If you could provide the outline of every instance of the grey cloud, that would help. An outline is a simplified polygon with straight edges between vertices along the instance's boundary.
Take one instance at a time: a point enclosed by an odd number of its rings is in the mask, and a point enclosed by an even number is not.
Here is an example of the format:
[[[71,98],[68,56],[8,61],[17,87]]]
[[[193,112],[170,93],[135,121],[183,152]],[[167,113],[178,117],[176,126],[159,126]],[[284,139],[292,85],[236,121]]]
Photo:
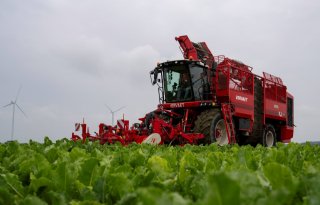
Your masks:
[[[237,0],[219,1],[202,0],[198,1],[162,1],[148,0],[130,1],[126,0],[114,1],[92,1],[32,0],[27,2],[15,0],[2,0],[0,4],[0,105],[4,105],[14,97],[20,83],[23,87],[19,103],[30,117],[26,119],[17,112],[15,138],[24,141],[30,139],[41,140],[45,134],[55,139],[69,136],[73,129],[74,122],[81,121],[84,116],[93,131],[97,128],[99,122],[111,123],[111,116],[104,107],[105,103],[114,108],[124,105],[126,108],[115,117],[121,117],[122,113],[131,121],[135,121],[156,107],[158,101],[157,88],[150,85],[149,72],[160,61],[182,58],[175,36],[188,34],[193,41],[206,41],[215,55],[224,54],[254,67],[254,72],[261,75],[263,71],[280,76],[294,95],[296,111],[295,115],[297,127],[294,141],[319,140],[319,131],[316,124],[320,114],[316,109],[320,97],[316,94],[320,89],[317,76],[318,51],[320,47],[320,30],[318,26],[320,19],[320,4],[317,0],[304,1],[300,0],[268,1]],[[2,141],[6,141],[10,135],[11,109],[0,109],[0,134]]]

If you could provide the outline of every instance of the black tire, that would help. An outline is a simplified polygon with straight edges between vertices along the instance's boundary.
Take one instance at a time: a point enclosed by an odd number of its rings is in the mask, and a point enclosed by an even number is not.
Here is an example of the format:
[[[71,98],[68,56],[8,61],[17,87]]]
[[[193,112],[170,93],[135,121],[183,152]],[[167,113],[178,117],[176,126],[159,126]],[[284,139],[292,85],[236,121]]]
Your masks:
[[[203,112],[199,114],[196,121],[195,122],[194,133],[200,133],[204,134],[204,139],[200,141],[200,144],[210,144],[216,142],[217,140],[216,132],[217,126],[221,127],[225,129],[224,120],[222,116],[221,111],[218,109],[211,109],[209,110],[203,111]],[[226,143],[225,139],[226,135],[226,131],[224,131],[222,135],[224,136],[217,142],[221,145],[225,145]]]
[[[273,126],[269,124],[268,124],[265,129],[262,139],[262,142],[263,146],[268,147],[272,147],[276,145],[277,138],[275,130]]]

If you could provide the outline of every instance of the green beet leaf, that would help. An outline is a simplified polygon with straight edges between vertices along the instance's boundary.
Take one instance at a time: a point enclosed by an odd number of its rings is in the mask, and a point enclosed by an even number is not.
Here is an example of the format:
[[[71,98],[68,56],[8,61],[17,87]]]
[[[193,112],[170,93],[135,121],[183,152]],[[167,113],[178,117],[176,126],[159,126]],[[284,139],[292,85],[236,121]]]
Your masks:
[[[20,204],[21,205],[48,205],[48,203],[47,203],[39,198],[40,197],[28,195]]]
[[[25,194],[25,191],[23,186],[17,175],[10,173],[6,173],[8,174],[0,174],[0,183],[1,187],[5,187],[10,193],[20,198],[23,198]]]
[[[224,173],[219,173],[209,176],[208,180],[209,184],[207,190],[203,199],[197,202],[200,204],[207,205],[213,205],[211,204],[219,205],[223,205],[227,204],[238,205],[240,204],[240,188],[239,183]]]
[[[81,166],[80,172],[79,173],[78,180],[87,186],[92,186],[95,181],[99,176],[99,168],[98,170],[99,161],[95,158],[90,158],[83,162],[83,163]]]

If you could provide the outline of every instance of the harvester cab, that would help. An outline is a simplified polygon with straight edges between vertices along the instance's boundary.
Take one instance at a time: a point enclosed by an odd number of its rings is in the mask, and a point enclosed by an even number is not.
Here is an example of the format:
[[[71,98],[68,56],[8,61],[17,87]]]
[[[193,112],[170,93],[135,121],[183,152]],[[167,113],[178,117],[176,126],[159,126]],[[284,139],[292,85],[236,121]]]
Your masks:
[[[168,61],[164,63],[160,63],[154,70],[150,72],[152,83],[153,85],[157,83],[159,87],[159,102],[161,103],[168,102],[166,103],[191,101],[204,100],[208,100],[212,99],[212,77],[214,76],[217,65],[217,62],[205,42],[201,42],[197,43],[191,42],[187,35],[183,35],[175,38],[180,43],[180,49],[184,56],[184,60]]]
[[[160,64],[152,71],[150,73],[153,80],[152,84],[158,84],[159,88],[159,99],[160,103],[168,102],[166,103],[183,102],[201,100],[210,98],[210,83],[208,76],[208,67],[202,63],[198,61],[186,60],[179,60],[175,61],[170,61]]]

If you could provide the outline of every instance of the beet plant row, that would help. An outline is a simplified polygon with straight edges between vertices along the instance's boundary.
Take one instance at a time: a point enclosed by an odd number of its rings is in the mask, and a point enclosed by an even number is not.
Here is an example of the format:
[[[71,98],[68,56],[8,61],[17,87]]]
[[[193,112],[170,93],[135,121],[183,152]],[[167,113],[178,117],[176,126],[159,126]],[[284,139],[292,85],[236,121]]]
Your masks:
[[[320,149],[319,145],[304,144],[304,145],[292,143],[287,145],[280,144],[272,148],[244,146],[240,147],[236,145],[220,147],[214,144],[206,146],[158,146],[133,144],[128,146],[114,145],[102,145],[90,142],[83,144],[65,139],[53,143],[47,136],[43,143],[31,142],[23,144],[16,142],[8,142],[0,145],[0,204],[147,204],[236,204],[273,204],[320,204]]]

